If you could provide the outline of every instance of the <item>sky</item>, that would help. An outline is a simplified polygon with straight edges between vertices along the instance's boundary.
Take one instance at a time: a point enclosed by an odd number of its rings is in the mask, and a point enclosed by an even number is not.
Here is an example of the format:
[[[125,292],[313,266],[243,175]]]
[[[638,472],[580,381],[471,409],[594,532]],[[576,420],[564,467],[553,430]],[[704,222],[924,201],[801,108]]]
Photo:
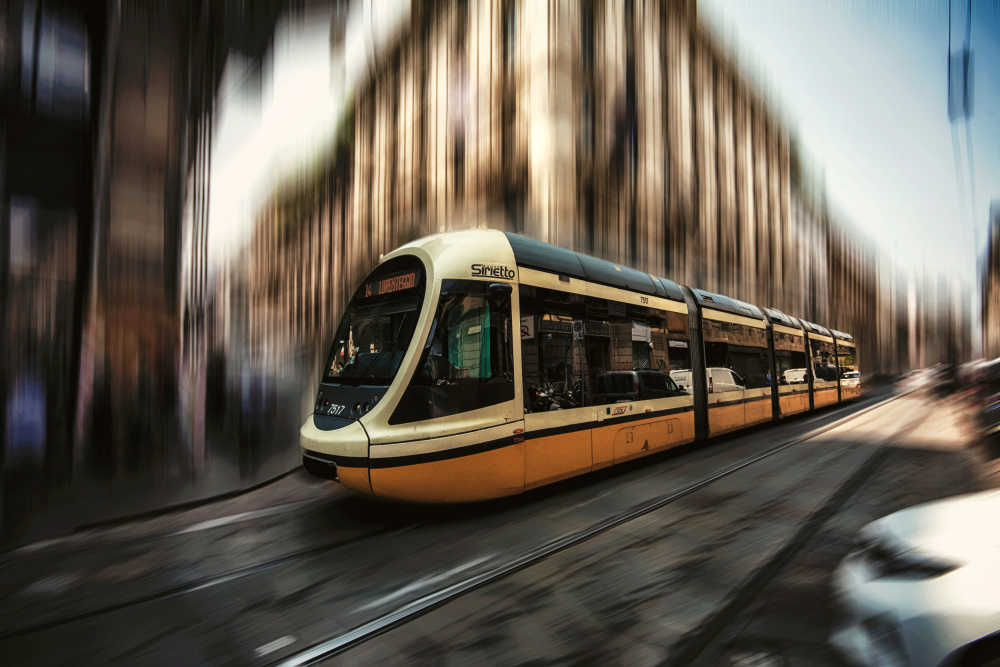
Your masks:
[[[970,123],[976,205],[971,204],[967,133],[964,121],[951,125],[947,109],[948,0],[697,0],[700,17],[734,54],[747,76],[762,82],[778,111],[802,143],[811,162],[824,175],[829,203],[872,240],[902,269],[958,275],[967,285],[974,282],[976,261],[973,246],[973,222],[980,231],[980,247],[985,247],[990,199],[1000,198],[1000,0],[973,0],[970,42],[973,53],[973,114]],[[963,48],[968,0],[956,0],[952,10],[952,51]],[[956,145],[961,155],[956,166]]]

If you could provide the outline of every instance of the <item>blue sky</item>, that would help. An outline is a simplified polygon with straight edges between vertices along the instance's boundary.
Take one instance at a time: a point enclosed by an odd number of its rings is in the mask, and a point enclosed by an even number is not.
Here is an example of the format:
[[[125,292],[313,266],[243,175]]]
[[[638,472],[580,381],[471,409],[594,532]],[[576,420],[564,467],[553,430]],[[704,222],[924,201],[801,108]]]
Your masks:
[[[1000,0],[973,0],[971,42],[974,58],[974,113],[971,123],[976,199],[973,212],[970,203],[966,130],[964,123],[955,125],[963,190],[959,190],[952,128],[947,112],[948,0],[698,0],[699,16],[730,46],[747,75],[762,80],[777,108],[804,145],[811,160],[825,172],[827,193],[832,204],[877,243],[900,267],[957,274],[968,283],[974,280],[973,220],[980,230],[980,244],[984,244],[990,199],[1000,197]],[[956,0],[952,10],[952,49],[959,49],[964,41],[967,0]]]

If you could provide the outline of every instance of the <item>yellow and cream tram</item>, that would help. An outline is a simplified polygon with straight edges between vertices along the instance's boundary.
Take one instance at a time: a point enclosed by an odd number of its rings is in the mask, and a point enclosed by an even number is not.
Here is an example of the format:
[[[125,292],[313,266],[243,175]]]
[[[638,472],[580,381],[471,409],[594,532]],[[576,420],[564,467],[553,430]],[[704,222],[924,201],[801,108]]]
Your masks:
[[[799,413],[860,395],[860,385],[841,386],[838,377],[856,369],[857,353],[851,336],[720,295],[680,286],[671,281],[514,234],[491,230],[468,230],[425,237],[388,254],[360,286],[347,307],[325,363],[314,411],[301,430],[304,466],[312,475],[334,480],[359,493],[414,502],[455,503],[506,496],[685,443]]]

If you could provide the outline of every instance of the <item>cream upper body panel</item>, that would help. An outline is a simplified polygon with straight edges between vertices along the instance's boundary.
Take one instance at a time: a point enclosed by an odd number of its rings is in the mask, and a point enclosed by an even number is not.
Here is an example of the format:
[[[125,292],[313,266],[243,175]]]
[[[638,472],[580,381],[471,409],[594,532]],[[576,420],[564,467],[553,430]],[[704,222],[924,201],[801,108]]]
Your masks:
[[[767,326],[765,321],[716,310],[709,308],[703,308],[702,313],[703,318],[717,321],[737,324],[765,330]]]
[[[830,343],[832,344],[835,340],[831,337],[818,333],[813,332],[809,332],[808,337],[813,340]]]
[[[772,327],[775,332],[788,334],[794,336],[803,337],[804,333],[801,329],[797,329],[778,324],[773,324]]]
[[[528,285],[561,291],[568,293],[606,299],[623,303],[645,306],[661,310],[686,314],[688,310],[685,303],[650,295],[640,293],[569,277],[561,277],[556,274],[523,267],[518,270],[520,284]]]

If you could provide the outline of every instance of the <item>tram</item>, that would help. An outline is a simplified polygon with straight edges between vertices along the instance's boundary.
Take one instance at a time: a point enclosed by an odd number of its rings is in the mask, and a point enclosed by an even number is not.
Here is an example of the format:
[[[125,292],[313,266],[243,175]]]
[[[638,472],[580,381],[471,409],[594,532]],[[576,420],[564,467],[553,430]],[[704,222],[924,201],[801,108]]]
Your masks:
[[[858,376],[857,352],[852,336],[766,308],[762,308],[511,233],[494,230],[466,230],[427,236],[389,253],[364,280],[348,304],[325,362],[314,410],[301,429],[302,462],[308,472],[362,494],[417,503],[460,503],[506,496],[684,444],[859,397],[860,382],[841,379]]]

